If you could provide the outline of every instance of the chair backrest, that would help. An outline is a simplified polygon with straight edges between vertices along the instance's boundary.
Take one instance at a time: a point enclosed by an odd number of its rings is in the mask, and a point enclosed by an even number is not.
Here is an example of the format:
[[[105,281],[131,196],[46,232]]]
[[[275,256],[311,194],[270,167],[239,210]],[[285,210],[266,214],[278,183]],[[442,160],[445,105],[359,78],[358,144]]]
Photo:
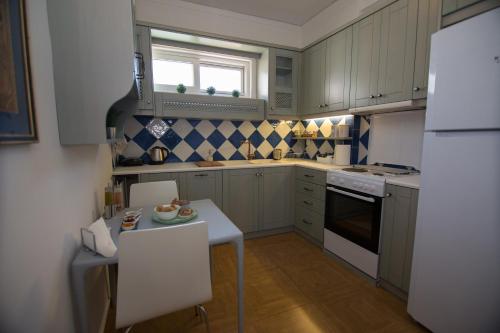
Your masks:
[[[205,302],[212,298],[209,256],[208,229],[208,223],[202,221],[161,228],[123,232],[120,234],[118,254],[119,261],[118,268],[116,327],[120,328]]]
[[[144,183],[140,183],[132,184],[130,190],[129,207],[138,207],[150,205],[167,204],[171,202],[174,198],[179,198],[178,193],[176,181],[172,180],[170,181],[148,182]]]

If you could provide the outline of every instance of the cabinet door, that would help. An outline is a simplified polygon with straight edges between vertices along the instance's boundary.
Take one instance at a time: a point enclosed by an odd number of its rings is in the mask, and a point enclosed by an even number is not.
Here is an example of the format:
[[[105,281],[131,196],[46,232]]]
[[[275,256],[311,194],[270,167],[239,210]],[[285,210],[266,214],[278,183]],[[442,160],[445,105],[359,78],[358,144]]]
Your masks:
[[[323,106],[325,102],[324,97],[324,88],[326,49],[326,42],[324,41],[308,49],[304,53],[304,65],[303,69],[304,84],[303,88],[304,93],[303,102],[303,114],[310,114],[319,113],[327,110],[323,110]]]
[[[271,168],[263,168],[260,184],[261,213],[259,225],[260,230],[272,229],[289,226],[293,224],[292,218],[293,200],[292,202],[293,180],[292,167],[275,167]]]
[[[369,16],[353,25],[352,69],[351,76],[350,107],[361,107],[376,104],[375,96],[377,93],[380,35],[381,25],[381,11]]]
[[[184,189],[183,192],[187,200],[211,199],[218,207],[222,208],[222,171],[203,171],[199,172],[189,172],[185,173]]]
[[[162,173],[140,174],[139,177],[139,182],[141,183],[150,182],[165,181],[172,180],[176,181],[178,193],[180,198],[185,198],[185,192],[184,194],[182,183],[183,183],[182,174],[180,173],[167,172],[166,173]]]
[[[387,192],[390,196],[384,200],[382,230],[381,234],[382,238],[382,242],[380,258],[380,270],[381,278],[407,293],[409,289],[414,238],[418,197],[418,190],[392,185],[387,185]]]
[[[349,100],[351,65],[352,43],[352,27],[349,27],[327,39],[326,56],[326,66],[325,93],[326,107],[328,111],[333,111],[347,109],[349,108]]]
[[[413,86],[413,99],[426,98],[427,94],[427,88],[429,65],[431,35],[438,30],[439,14],[439,2],[431,0],[419,0],[418,10],[417,33]]]
[[[297,114],[299,71],[299,53],[297,52],[279,49],[270,49],[269,78],[269,104],[268,115],[295,115]]]
[[[249,232],[256,231],[258,227],[259,191],[259,185],[258,187],[260,169],[253,169],[223,170],[223,211],[242,232]]]
[[[146,26],[138,25],[136,27],[136,51],[142,55],[143,63],[143,67],[144,79],[142,80],[142,84],[139,88],[142,92],[142,98],[138,100],[138,110],[153,110],[154,105],[153,104],[154,99],[153,96],[153,85],[152,64],[151,45],[151,41],[150,28]]]
[[[415,59],[415,51],[418,5],[418,0],[400,0],[382,10],[382,26],[380,44],[379,72],[377,94],[377,104],[384,104],[412,99],[413,83],[413,75]]]

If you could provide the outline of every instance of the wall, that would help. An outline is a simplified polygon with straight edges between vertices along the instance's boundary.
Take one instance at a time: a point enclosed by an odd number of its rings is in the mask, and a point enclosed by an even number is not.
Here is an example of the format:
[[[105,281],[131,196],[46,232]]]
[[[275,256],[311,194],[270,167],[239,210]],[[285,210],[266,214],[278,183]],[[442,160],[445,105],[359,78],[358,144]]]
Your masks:
[[[92,146],[64,147],[59,144],[53,82],[51,45],[47,18],[46,1],[27,0],[28,25],[35,108],[40,139],[39,143],[0,147],[0,332],[74,332],[72,304],[70,295],[69,274],[70,263],[79,245],[79,229],[93,220],[103,205],[103,187],[110,177],[111,166],[108,146]],[[93,306],[98,307],[101,303],[95,302]]]
[[[323,38],[335,30],[357,18],[362,14],[362,10],[378,1],[376,0],[338,0],[307,22],[302,27],[302,45],[304,47]]]
[[[298,26],[241,14],[177,0],[136,0],[136,20],[149,22],[169,27],[175,27],[212,35],[223,36],[230,36],[234,38],[250,41],[275,44],[298,48],[302,47],[301,28]]]
[[[290,149],[306,158],[314,159],[317,153],[326,154],[333,153],[335,141],[329,140],[309,140],[307,141],[293,139],[293,132],[306,130],[310,132],[318,131],[318,137],[330,137],[332,124],[344,123],[351,126],[353,164],[358,162],[358,146],[368,145],[368,127],[364,125],[366,121],[360,117],[344,116],[298,121],[265,120],[261,121],[234,121],[163,118],[164,132],[158,139],[148,129],[148,125],[154,118],[150,116],[135,116],[128,119],[125,125],[125,135],[128,142],[122,154],[125,157],[141,157],[146,164],[151,161],[148,152],[150,148],[156,146],[165,147],[172,152],[165,162],[193,162],[206,159],[211,149],[214,160],[239,160],[246,159],[248,146],[240,143],[247,138],[251,143],[257,159],[272,158],[272,152],[274,148],[279,148],[286,154]],[[360,158],[366,162],[366,148]],[[155,129],[158,130],[158,119],[155,119]]]

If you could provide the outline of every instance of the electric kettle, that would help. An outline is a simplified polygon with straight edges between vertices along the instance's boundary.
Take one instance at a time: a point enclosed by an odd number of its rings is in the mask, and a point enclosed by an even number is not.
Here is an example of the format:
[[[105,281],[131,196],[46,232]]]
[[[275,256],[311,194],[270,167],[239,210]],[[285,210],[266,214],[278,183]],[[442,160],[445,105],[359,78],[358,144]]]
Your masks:
[[[165,161],[169,154],[169,150],[164,147],[156,146],[152,148],[151,148],[149,152],[152,162],[151,164],[161,164]]]

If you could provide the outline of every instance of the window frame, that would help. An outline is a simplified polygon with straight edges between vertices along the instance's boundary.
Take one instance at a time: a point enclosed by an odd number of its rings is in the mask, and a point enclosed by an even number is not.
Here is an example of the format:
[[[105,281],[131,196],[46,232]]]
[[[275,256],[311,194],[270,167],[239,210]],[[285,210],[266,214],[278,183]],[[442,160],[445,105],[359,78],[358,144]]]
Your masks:
[[[200,73],[200,66],[219,68],[223,68],[238,69],[242,71],[240,97],[247,98],[255,98],[256,92],[256,68],[257,66],[256,59],[234,56],[213,52],[201,51],[152,43],[152,62],[159,60],[175,61],[193,64],[194,79],[193,77],[194,86],[186,86],[186,92],[192,94],[207,95],[206,91],[200,87],[201,82]],[[154,83],[154,76],[153,79],[154,92],[176,92],[177,85],[160,84]],[[222,96],[231,96],[232,91],[216,91],[215,95]],[[153,77],[154,75],[154,63],[153,65]]]

